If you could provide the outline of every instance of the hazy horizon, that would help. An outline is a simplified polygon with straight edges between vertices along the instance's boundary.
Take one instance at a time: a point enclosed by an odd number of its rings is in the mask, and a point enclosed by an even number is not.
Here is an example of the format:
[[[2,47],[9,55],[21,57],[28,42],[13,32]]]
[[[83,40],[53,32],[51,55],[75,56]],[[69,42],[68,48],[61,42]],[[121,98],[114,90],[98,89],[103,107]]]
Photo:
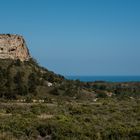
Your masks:
[[[5,0],[1,1],[0,8],[0,18],[1,16],[0,31],[2,33],[11,33],[23,35],[26,41],[31,54],[41,65],[57,73],[64,75],[85,75],[99,76],[120,75],[124,76],[133,75],[140,76],[140,4],[140,0],[113,0],[67,0],[26,0],[22,1],[16,0]]]

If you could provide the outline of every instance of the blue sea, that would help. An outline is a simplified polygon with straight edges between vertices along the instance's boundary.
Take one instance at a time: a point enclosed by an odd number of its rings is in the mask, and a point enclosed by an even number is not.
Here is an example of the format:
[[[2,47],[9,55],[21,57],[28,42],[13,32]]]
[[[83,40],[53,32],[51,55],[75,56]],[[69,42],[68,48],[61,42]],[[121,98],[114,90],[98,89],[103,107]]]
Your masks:
[[[85,82],[90,82],[99,81],[114,82],[140,82],[140,76],[64,76],[68,79],[73,80],[79,80]]]

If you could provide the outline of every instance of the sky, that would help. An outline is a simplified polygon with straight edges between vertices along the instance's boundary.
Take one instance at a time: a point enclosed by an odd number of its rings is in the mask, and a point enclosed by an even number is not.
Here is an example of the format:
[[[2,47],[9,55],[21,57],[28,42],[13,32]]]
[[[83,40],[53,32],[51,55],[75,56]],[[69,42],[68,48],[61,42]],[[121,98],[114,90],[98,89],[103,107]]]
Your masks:
[[[32,56],[37,60],[39,64],[45,67],[50,70],[63,75],[140,75],[140,0],[0,0],[0,33],[7,33],[18,34],[23,35],[26,40],[29,49]]]

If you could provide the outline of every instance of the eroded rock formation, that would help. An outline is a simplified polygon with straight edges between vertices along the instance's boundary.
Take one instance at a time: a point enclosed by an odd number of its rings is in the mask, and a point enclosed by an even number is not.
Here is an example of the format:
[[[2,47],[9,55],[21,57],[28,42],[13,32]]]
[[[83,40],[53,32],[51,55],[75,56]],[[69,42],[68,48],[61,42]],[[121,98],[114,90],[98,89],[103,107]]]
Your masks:
[[[23,37],[19,35],[7,34],[0,34],[0,59],[20,59],[22,61],[27,61],[30,57],[30,55],[24,39]]]

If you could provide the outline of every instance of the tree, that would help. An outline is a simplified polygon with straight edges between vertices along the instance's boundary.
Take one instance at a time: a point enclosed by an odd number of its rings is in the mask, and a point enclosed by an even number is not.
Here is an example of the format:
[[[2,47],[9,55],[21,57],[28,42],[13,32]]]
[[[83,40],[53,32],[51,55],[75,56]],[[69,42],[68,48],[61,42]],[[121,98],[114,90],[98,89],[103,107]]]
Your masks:
[[[27,86],[24,85],[23,76],[24,78],[24,73],[19,71],[19,73],[18,71],[15,77],[14,76],[14,81],[16,84],[16,91],[18,94],[24,96],[22,95],[27,95],[28,91],[28,90]]]
[[[21,62],[20,59],[17,59],[15,63],[16,66],[21,66]]]
[[[31,73],[28,78],[28,86],[29,92],[33,93],[34,91],[35,93],[36,87],[38,82],[37,77],[35,73]]]

